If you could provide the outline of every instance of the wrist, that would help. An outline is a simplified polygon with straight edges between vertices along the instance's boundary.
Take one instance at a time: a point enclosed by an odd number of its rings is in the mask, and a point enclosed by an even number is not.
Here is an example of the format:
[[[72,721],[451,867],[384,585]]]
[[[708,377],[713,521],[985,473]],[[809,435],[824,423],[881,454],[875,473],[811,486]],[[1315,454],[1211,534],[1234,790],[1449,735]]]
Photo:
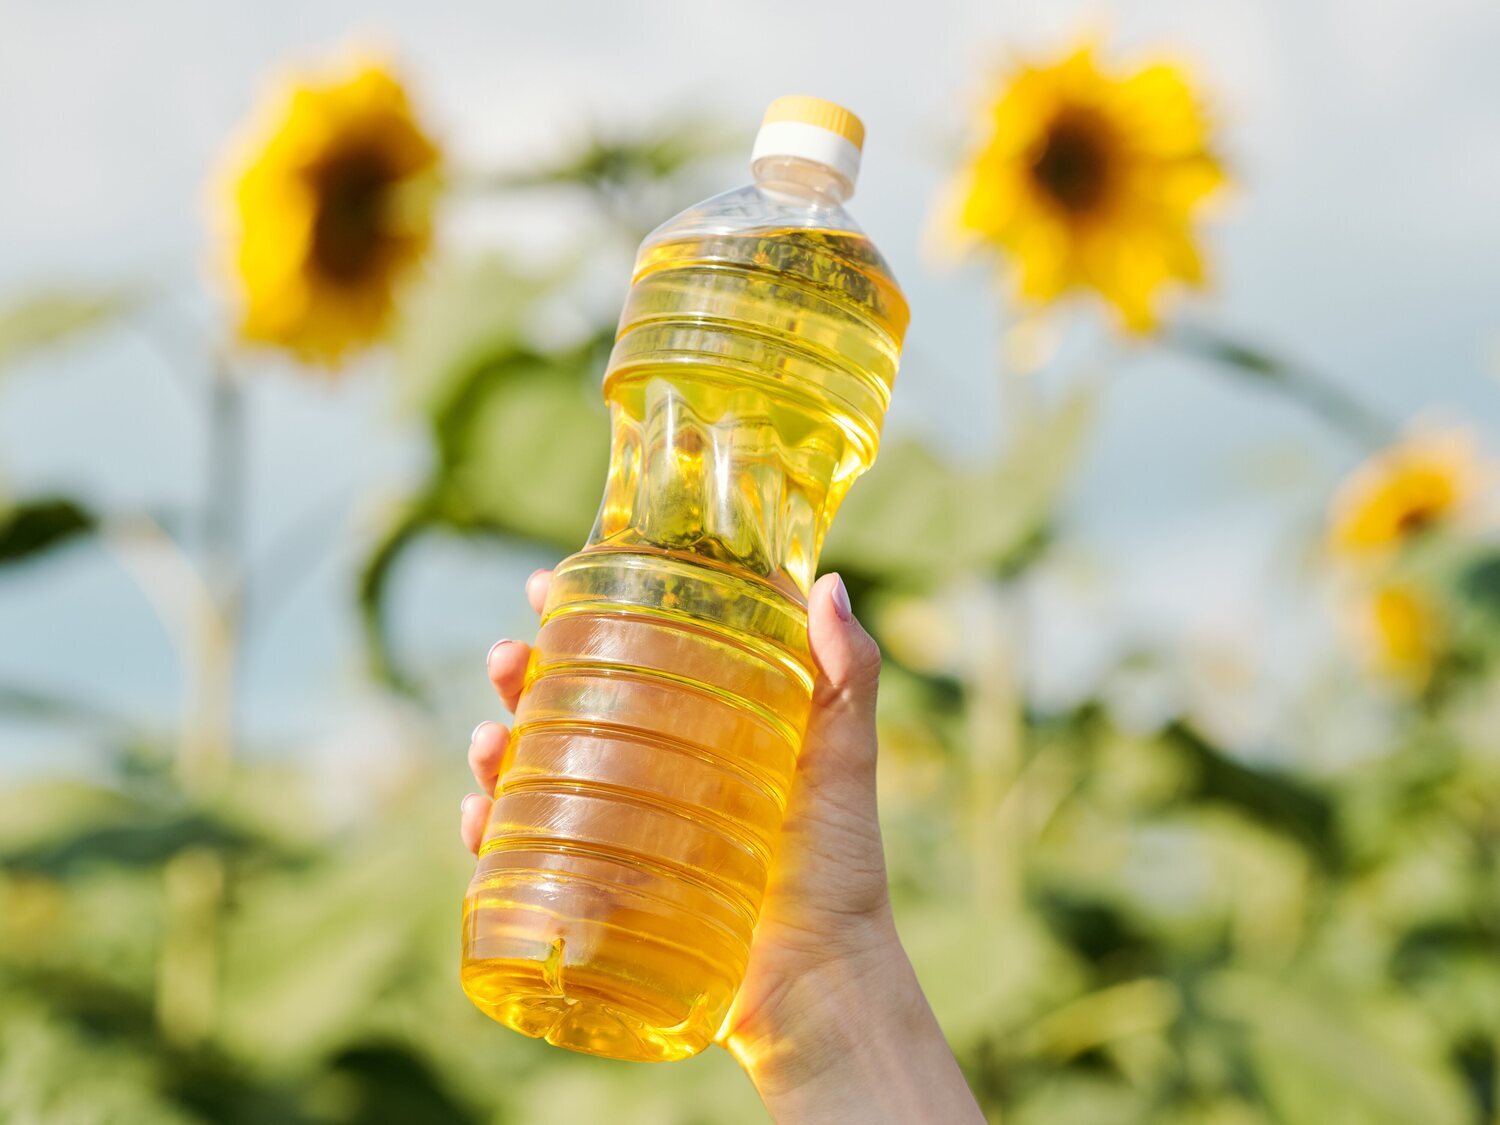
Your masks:
[[[725,1042],[776,1116],[777,1103],[799,1098],[814,1090],[821,1097],[836,1097],[866,1085],[870,1071],[885,1065],[882,1060],[912,1042],[932,1016],[893,924],[888,918],[872,922],[868,939],[855,944],[847,954],[820,962],[782,981],[777,989],[735,1025]]]
[[[857,1121],[863,1125],[941,1123],[949,1125],[983,1120],[926,999],[887,911],[839,956],[811,962],[784,978],[762,1003],[734,1023],[724,1043],[746,1071],[774,1120],[792,1125]]]

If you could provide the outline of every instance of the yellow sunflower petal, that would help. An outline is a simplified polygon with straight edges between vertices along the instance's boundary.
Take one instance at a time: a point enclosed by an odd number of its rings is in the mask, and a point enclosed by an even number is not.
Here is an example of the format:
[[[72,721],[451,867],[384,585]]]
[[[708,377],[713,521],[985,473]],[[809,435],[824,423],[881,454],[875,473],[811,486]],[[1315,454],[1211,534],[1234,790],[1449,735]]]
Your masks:
[[[230,230],[225,239],[240,307],[242,338],[282,348],[302,358],[331,364],[380,337],[391,317],[399,285],[424,256],[430,242],[441,151],[416,120],[404,87],[384,66],[357,61],[326,78],[300,78],[273,92],[233,155]]]
[[[1462,429],[1414,433],[1360,466],[1337,491],[1332,504],[1329,525],[1330,547],[1340,556],[1353,558],[1391,551],[1422,532],[1459,518],[1475,499],[1488,472],[1478,456],[1472,436]]]
[[[1162,292],[1174,285],[1200,285],[1206,272],[1192,226],[1197,208],[1227,182],[1223,169],[1210,149],[1210,127],[1182,70],[1159,63],[1122,76],[1105,71],[1091,42],[1050,63],[1021,67],[1007,77],[992,101],[983,141],[961,175],[962,188],[953,221],[967,241],[989,249],[1009,265],[1019,297],[1045,303],[1076,290],[1091,290],[1113,307],[1128,330],[1148,331],[1157,323],[1156,309]]]
[[[1130,141],[1138,150],[1166,158],[1203,153],[1209,141],[1208,122],[1197,102],[1183,72],[1171,66],[1159,63],[1148,66],[1120,82],[1114,109],[1131,128]]]
[[[1440,645],[1441,626],[1437,609],[1427,597],[1411,587],[1392,584],[1376,590],[1368,603],[1365,633],[1368,644],[1366,655],[1371,666],[1378,672],[1414,689],[1419,689],[1430,680]]]

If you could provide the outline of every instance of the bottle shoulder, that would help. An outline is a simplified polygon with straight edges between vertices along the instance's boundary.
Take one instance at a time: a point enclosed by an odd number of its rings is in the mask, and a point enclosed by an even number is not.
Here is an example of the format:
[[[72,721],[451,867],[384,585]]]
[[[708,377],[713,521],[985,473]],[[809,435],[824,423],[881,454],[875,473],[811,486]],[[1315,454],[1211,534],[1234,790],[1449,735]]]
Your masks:
[[[910,315],[898,281],[876,246],[843,207],[836,202],[824,204],[799,195],[781,193],[755,183],[719,194],[687,209],[661,225],[643,240],[636,259],[636,277],[670,265],[713,260],[789,274],[842,291],[854,303],[871,307],[899,343]]]
[[[853,218],[840,204],[779,192],[752,183],[719,194],[690,207],[664,222],[648,235],[643,246],[698,235],[721,235],[794,228],[831,231],[863,236],[864,232]]]

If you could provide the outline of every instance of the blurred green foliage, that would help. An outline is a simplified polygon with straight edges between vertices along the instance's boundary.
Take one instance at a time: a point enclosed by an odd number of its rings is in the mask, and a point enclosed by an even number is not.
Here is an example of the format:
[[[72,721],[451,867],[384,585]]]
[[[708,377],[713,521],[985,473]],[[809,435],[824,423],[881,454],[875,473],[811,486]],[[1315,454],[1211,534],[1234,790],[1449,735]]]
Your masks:
[[[31,294],[0,308],[0,370],[44,348],[60,343],[120,319],[141,304],[144,293],[134,288],[105,289],[51,290]]]
[[[955,467],[920,445],[891,443],[848,502],[825,558],[849,577],[889,653],[882,702],[882,808],[900,928],[980,1103],[1009,1123],[1477,1125],[1500,1117],[1500,757],[1473,731],[1491,684],[1500,569],[1492,552],[1471,550],[1433,576],[1479,637],[1431,692],[1399,708],[1352,765],[1325,767],[1311,745],[1296,776],[1236,757],[1183,717],[1143,730],[1121,721],[1107,693],[1058,715],[1021,709],[1003,739],[994,705],[1010,675],[952,643],[912,645],[955,583],[977,583],[1000,598],[1053,541],[1057,503],[1088,437],[1094,399],[1086,389],[1039,409],[1025,436],[988,465]],[[194,782],[173,742],[105,725],[88,778],[34,780],[0,793],[0,1120],[23,1122],[737,1122],[763,1119],[752,1089],[722,1052],[659,1068],[576,1057],[504,1032],[470,1007],[458,988],[458,910],[471,863],[453,839],[462,764],[449,748],[412,746],[378,771],[345,762],[336,802],[313,765],[270,755],[238,756],[217,785]],[[596,385],[614,326],[581,295],[590,279],[581,259],[542,277],[498,256],[440,263],[407,308],[397,350],[401,389],[431,444],[430,466],[373,539],[357,592],[378,676],[417,691],[389,619],[392,581],[412,545],[428,535],[478,536],[563,554],[583,543],[598,499],[608,442]],[[663,214],[704,146],[697,130],[592,146],[556,167],[485,185],[487,190],[583,192],[633,242],[643,195]],[[32,561],[98,526],[96,518],[66,498],[27,498],[0,510],[0,564]],[[44,299],[0,315],[0,361],[97,325],[125,307],[108,299]],[[559,302],[577,314],[561,338],[534,329]],[[0,690],[0,706],[51,715],[44,699]],[[1000,627],[977,615],[962,630]]]

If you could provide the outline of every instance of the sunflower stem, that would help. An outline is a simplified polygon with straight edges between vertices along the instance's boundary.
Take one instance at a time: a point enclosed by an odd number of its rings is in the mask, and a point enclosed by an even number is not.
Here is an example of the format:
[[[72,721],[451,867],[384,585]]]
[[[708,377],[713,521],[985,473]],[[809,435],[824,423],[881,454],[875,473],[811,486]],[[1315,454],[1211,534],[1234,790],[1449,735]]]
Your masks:
[[[969,814],[974,859],[973,888],[978,917],[987,941],[993,941],[1005,924],[1021,916],[1024,891],[1023,821],[1014,797],[1024,758],[1023,702],[1019,662],[1022,599],[999,581],[975,578],[963,593],[974,614],[976,627],[964,650],[961,675],[966,696],[965,718],[971,790]]]
[[[1224,372],[1278,391],[1300,404],[1329,426],[1361,447],[1373,449],[1389,444],[1397,435],[1397,426],[1324,374],[1285,360],[1219,330],[1199,325],[1180,325],[1161,336],[1164,344],[1186,355],[1211,362]]]
[[[1024,753],[1022,686],[1018,659],[1025,646],[1024,600],[1018,594],[1014,575],[973,576],[963,598],[976,616],[972,639],[964,646],[961,677],[964,685],[970,789],[969,821],[974,858],[973,891],[979,921],[985,940],[994,943],[1007,923],[1021,916],[1024,886],[1021,824],[1013,799]],[[1031,429],[1041,400],[1034,368],[1023,369],[1010,361],[1003,343],[1010,326],[1001,332],[997,363],[1000,414],[998,432],[1002,448],[1014,448]]]
[[[242,391],[234,371],[222,360],[216,364],[205,395],[207,452],[206,493],[198,542],[205,595],[199,599],[188,662],[191,678],[175,769],[180,788],[192,803],[217,800],[226,784],[234,735],[233,699],[241,585],[238,569],[243,524],[244,438]],[[219,1016],[220,914],[227,892],[227,863],[216,847],[196,847],[175,854],[165,865],[163,934],[157,983],[157,1017],[166,1039],[182,1047],[193,1047],[211,1038]]]

